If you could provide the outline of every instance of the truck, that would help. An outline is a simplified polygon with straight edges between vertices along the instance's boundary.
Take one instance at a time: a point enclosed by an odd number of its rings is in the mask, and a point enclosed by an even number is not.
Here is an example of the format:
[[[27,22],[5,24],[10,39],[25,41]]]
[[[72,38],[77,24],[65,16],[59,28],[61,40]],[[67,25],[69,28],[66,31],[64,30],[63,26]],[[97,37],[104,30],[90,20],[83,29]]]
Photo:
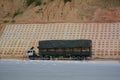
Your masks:
[[[82,60],[84,59],[91,58],[92,56],[92,40],[84,39],[81,39],[77,40],[49,40],[39,41],[39,47],[38,45],[39,53],[40,57],[41,55],[41,59],[50,59],[61,58],[62,56],[62,59],[67,59],[65,58],[72,59]]]

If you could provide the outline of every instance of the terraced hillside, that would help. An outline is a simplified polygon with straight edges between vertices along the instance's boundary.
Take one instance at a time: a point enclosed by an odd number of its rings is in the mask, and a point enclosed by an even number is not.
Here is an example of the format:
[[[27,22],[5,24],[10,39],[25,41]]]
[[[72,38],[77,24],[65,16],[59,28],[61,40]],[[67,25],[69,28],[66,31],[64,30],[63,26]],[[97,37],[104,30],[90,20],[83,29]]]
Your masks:
[[[88,39],[92,40],[92,53],[95,54],[91,56],[99,58],[105,58],[120,59],[120,23],[49,23],[45,24],[13,24],[7,25],[0,39],[0,57],[3,58],[10,57],[15,58],[26,57],[26,54],[27,50],[33,46],[35,47],[35,50],[38,54],[38,48],[37,50],[38,43],[39,41],[48,40],[73,40],[84,39]]]

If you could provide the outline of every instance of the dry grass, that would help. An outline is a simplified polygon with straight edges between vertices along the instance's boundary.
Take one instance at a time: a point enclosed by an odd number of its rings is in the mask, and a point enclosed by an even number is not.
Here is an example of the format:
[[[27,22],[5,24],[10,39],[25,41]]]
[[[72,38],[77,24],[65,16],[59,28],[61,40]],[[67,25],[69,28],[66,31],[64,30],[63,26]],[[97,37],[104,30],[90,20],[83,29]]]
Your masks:
[[[96,9],[103,8],[113,8],[120,7],[120,0],[76,0],[77,2],[78,7],[77,5],[77,7],[79,11],[78,12],[79,16],[77,16],[81,19],[83,19],[83,17],[91,16],[92,18],[92,16],[96,10]]]
[[[25,7],[25,3],[27,0],[26,1],[22,0],[21,2],[21,0],[17,0],[12,3],[11,1],[10,3],[10,0],[8,2],[3,0],[1,0],[0,3],[1,6],[0,7],[1,13],[0,11],[0,18],[3,18],[3,20],[7,19],[6,14],[10,13],[8,14],[15,16],[15,21],[19,23],[20,21],[20,23],[24,22],[28,23],[43,22],[47,22],[45,21],[52,22],[56,21],[68,22],[66,21],[70,20],[74,21],[72,19],[76,20],[77,22],[82,21],[87,18],[88,20],[88,18],[92,20],[95,12],[97,9],[110,8],[115,8],[120,7],[120,0],[75,0],[67,1],[66,4],[62,4],[64,3],[64,0],[41,0],[45,2],[42,2],[47,4],[43,5],[39,5],[37,6],[30,4],[32,5],[27,6],[27,4]],[[20,14],[20,12],[15,13],[15,10],[18,10],[19,9],[21,10],[23,14]],[[10,20],[12,17],[13,16],[9,16]],[[39,9],[42,9],[40,12]],[[37,9],[35,8],[40,7]],[[1,12],[5,11],[4,13]],[[12,4],[13,6],[10,5]],[[70,10],[73,9],[75,10]]]

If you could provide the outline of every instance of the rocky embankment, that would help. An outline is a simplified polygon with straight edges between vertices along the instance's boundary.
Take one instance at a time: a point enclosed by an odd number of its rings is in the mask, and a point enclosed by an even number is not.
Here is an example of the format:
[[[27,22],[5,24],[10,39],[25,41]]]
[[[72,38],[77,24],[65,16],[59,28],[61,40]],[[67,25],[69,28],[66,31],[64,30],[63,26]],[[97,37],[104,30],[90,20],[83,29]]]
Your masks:
[[[0,0],[0,23],[33,23],[50,22],[120,22],[120,0]],[[28,1],[34,1],[29,3],[28,5]],[[39,2],[34,2],[37,1]]]

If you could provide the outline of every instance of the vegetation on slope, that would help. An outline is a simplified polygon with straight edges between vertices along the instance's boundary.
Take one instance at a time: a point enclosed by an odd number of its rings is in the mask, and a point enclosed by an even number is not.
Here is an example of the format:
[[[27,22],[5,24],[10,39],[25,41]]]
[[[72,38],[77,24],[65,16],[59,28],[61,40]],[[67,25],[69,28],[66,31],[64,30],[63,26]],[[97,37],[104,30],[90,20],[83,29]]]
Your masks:
[[[39,6],[42,4],[42,0],[27,0],[26,2],[27,6],[29,6],[33,3],[35,3],[36,6],[40,5]]]
[[[96,11],[99,9],[119,8],[120,8],[120,0],[0,0],[0,19],[4,19],[2,20],[0,20],[4,23],[9,23],[13,22],[14,23],[18,21],[19,23],[18,19],[23,20],[27,22],[28,20],[40,22],[40,21],[44,22],[51,21],[51,22],[58,21],[69,22],[70,20],[72,21],[76,20],[76,21],[80,22],[90,19],[88,20],[92,20]],[[74,20],[71,19],[75,18],[74,19]]]

